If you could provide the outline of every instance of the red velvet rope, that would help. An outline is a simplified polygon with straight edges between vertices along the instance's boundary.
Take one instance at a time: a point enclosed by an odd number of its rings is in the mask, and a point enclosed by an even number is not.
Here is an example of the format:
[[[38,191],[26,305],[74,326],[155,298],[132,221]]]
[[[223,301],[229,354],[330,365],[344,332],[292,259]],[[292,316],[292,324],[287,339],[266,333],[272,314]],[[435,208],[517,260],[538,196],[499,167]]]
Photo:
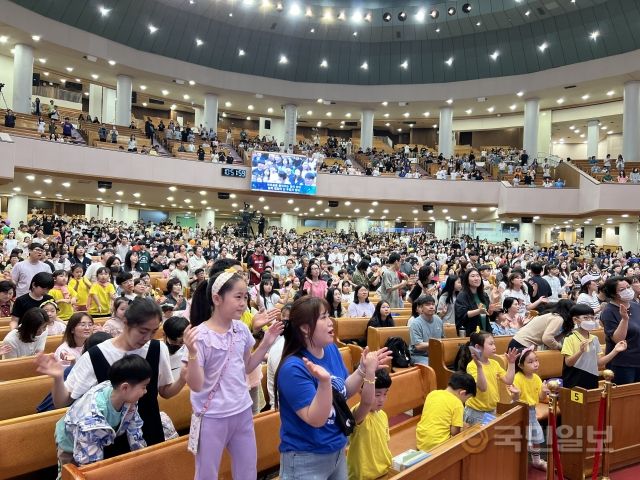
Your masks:
[[[549,414],[549,427],[551,428],[552,436],[552,450],[554,461],[554,465],[557,472],[557,476],[560,480],[564,480],[563,470],[561,461],[558,442],[557,435],[557,425],[555,413],[551,412]]]
[[[602,396],[600,400],[599,409],[598,421],[596,435],[596,448],[592,472],[592,480],[596,480],[598,479],[600,464],[600,459],[603,448],[603,433],[605,420],[606,406],[606,397]]]

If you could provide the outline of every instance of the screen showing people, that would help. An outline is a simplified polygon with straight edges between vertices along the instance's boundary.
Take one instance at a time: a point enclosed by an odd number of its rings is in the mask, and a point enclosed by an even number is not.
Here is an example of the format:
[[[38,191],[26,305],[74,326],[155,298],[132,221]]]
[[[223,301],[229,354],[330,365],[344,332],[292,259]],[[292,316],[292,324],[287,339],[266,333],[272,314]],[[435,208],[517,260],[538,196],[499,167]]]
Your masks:
[[[305,156],[276,152],[253,151],[252,156],[251,181],[251,189],[257,191],[264,191],[290,193],[309,195],[315,195],[317,188],[316,160]]]

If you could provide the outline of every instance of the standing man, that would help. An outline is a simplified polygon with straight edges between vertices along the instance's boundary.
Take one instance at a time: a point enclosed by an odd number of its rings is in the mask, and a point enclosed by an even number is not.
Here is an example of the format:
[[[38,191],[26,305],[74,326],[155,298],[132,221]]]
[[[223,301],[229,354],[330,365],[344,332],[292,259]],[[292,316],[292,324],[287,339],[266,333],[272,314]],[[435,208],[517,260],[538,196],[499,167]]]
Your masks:
[[[404,303],[400,295],[400,290],[407,285],[407,281],[405,280],[400,281],[398,274],[400,267],[400,254],[396,252],[390,253],[390,255],[382,275],[380,290],[381,301],[387,302],[391,308],[402,308]]]
[[[262,244],[256,244],[256,248],[255,252],[248,257],[248,266],[250,274],[250,278],[249,285],[256,285],[260,283],[260,278],[264,270],[266,264],[270,259],[264,255],[263,250]]]
[[[45,257],[45,252],[42,244],[33,241],[29,246],[29,253],[28,258],[16,264],[11,271],[11,276],[13,281],[16,286],[16,298],[29,293],[32,279],[38,273],[42,272],[51,274],[52,270],[43,260]]]

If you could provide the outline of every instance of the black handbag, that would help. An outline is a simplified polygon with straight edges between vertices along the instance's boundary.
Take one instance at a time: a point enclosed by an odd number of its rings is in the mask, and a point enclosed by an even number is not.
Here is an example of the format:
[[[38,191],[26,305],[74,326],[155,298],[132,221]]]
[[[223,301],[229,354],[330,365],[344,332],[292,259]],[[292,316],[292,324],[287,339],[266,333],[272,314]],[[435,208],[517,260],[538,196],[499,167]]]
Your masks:
[[[341,393],[332,387],[332,391],[333,399],[332,403],[335,413],[335,422],[343,433],[348,436],[354,431],[356,424],[355,419],[346,401]]]

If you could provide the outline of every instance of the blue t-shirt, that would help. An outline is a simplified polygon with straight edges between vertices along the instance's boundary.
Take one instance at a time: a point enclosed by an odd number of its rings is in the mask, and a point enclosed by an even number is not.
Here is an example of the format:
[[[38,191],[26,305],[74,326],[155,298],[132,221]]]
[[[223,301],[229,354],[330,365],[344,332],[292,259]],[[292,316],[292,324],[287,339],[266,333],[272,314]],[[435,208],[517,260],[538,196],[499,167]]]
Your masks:
[[[281,424],[280,435],[281,439],[280,452],[305,452],[323,454],[335,452],[344,448],[347,442],[347,438],[335,423],[335,413],[333,409],[325,425],[320,428],[312,427],[301,419],[296,412],[301,409],[310,405],[316,394],[318,382],[308,371],[300,357],[290,356],[281,364],[278,376],[278,389]],[[348,374],[337,346],[332,344],[324,348],[324,357],[320,359],[315,357],[303,349],[302,355],[312,362],[321,366],[331,374],[332,386],[346,397],[346,391],[345,380]]]

